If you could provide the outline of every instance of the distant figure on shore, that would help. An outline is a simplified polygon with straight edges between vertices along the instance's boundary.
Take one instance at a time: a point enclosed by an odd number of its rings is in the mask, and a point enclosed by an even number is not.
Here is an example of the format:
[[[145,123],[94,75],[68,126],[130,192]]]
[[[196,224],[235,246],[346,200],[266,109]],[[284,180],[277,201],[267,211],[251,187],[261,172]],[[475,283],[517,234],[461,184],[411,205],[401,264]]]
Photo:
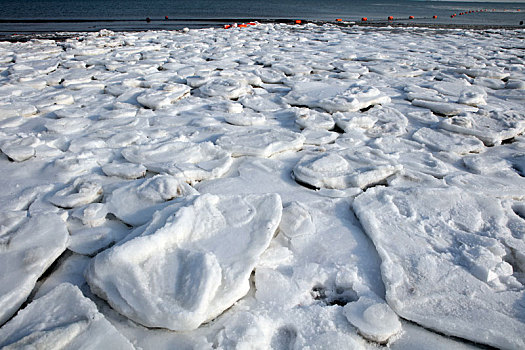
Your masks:
[[[146,19],[147,24],[148,23],[152,22],[151,21],[151,20],[148,16]]]

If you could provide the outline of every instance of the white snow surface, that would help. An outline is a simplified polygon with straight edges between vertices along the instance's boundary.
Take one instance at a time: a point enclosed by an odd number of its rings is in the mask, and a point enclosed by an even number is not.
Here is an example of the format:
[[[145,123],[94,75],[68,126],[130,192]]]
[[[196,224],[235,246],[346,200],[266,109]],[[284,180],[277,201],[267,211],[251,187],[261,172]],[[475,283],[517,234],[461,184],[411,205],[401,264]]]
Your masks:
[[[471,349],[480,344],[506,349],[524,349],[525,317],[525,71],[523,29],[486,31],[413,28],[367,28],[309,24],[258,24],[253,26],[172,31],[77,33],[65,41],[33,39],[26,43],[0,43],[0,347],[190,349],[376,349],[383,344],[393,349]]]

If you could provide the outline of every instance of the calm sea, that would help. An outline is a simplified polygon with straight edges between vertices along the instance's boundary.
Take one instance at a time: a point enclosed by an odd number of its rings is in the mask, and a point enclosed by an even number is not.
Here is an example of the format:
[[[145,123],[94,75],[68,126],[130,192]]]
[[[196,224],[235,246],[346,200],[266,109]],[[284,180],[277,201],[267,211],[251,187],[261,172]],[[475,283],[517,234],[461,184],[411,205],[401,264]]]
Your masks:
[[[365,16],[371,21],[385,21],[388,16],[393,16],[395,21],[406,22],[449,24],[494,25],[519,25],[519,21],[525,21],[525,3],[428,1],[402,0],[0,0],[0,32],[5,33],[51,32],[58,31],[96,31],[104,28],[118,30],[179,29],[186,26],[191,27],[208,26],[237,21],[265,19],[295,19],[332,21],[338,18],[355,22]],[[467,11],[488,10],[484,12],[475,12],[459,15]],[[454,13],[459,14],[454,18],[449,18]],[[408,16],[414,16],[414,20],[409,20]],[[148,23],[145,18],[151,18]]]

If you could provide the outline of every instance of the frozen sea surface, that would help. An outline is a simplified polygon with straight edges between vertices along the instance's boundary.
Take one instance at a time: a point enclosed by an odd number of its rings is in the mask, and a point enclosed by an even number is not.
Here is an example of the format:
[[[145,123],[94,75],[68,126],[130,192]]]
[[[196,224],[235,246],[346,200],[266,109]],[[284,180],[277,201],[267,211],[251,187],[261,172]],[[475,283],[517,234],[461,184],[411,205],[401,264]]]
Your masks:
[[[0,43],[0,264],[0,347],[73,348],[99,347],[158,349],[374,349],[386,345],[394,349],[468,349],[487,346],[505,349],[525,348],[525,69],[523,30],[367,29],[312,25],[259,24],[245,28],[115,33],[106,30],[59,42],[35,39],[26,43]]]

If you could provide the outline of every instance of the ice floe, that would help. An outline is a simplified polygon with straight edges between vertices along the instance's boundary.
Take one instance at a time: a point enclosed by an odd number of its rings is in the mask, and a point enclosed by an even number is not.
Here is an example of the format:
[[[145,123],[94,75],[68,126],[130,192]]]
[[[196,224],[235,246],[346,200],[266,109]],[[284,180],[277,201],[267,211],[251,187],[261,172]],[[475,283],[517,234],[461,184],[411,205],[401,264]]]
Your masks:
[[[278,195],[226,196],[203,195],[197,198],[190,204],[177,210],[169,207],[157,213],[140,236],[99,254],[88,268],[86,277],[93,291],[105,299],[121,313],[140,323],[150,327],[160,327],[176,330],[193,330],[202,323],[213,319],[249,291],[249,277],[259,257],[269,244],[278,226],[281,215],[281,201]]]
[[[513,275],[513,266],[506,261],[508,248],[505,240],[513,235],[507,226],[508,218],[500,201],[484,195],[465,191],[456,187],[438,188],[388,188],[376,187],[357,197],[352,206],[367,233],[374,243],[382,260],[381,269],[387,292],[386,297],[389,304],[400,316],[444,333],[503,348],[521,348],[524,344],[522,335],[525,330],[523,319],[523,305],[519,304],[523,297],[524,287]],[[498,324],[498,330],[494,329],[493,324]]]
[[[381,151],[368,148],[357,148],[352,150],[332,151],[304,156],[293,169],[293,174],[296,180],[317,188],[325,188],[342,189],[353,187],[364,188],[381,182],[402,169],[402,165],[398,164],[394,159],[384,155]]]

